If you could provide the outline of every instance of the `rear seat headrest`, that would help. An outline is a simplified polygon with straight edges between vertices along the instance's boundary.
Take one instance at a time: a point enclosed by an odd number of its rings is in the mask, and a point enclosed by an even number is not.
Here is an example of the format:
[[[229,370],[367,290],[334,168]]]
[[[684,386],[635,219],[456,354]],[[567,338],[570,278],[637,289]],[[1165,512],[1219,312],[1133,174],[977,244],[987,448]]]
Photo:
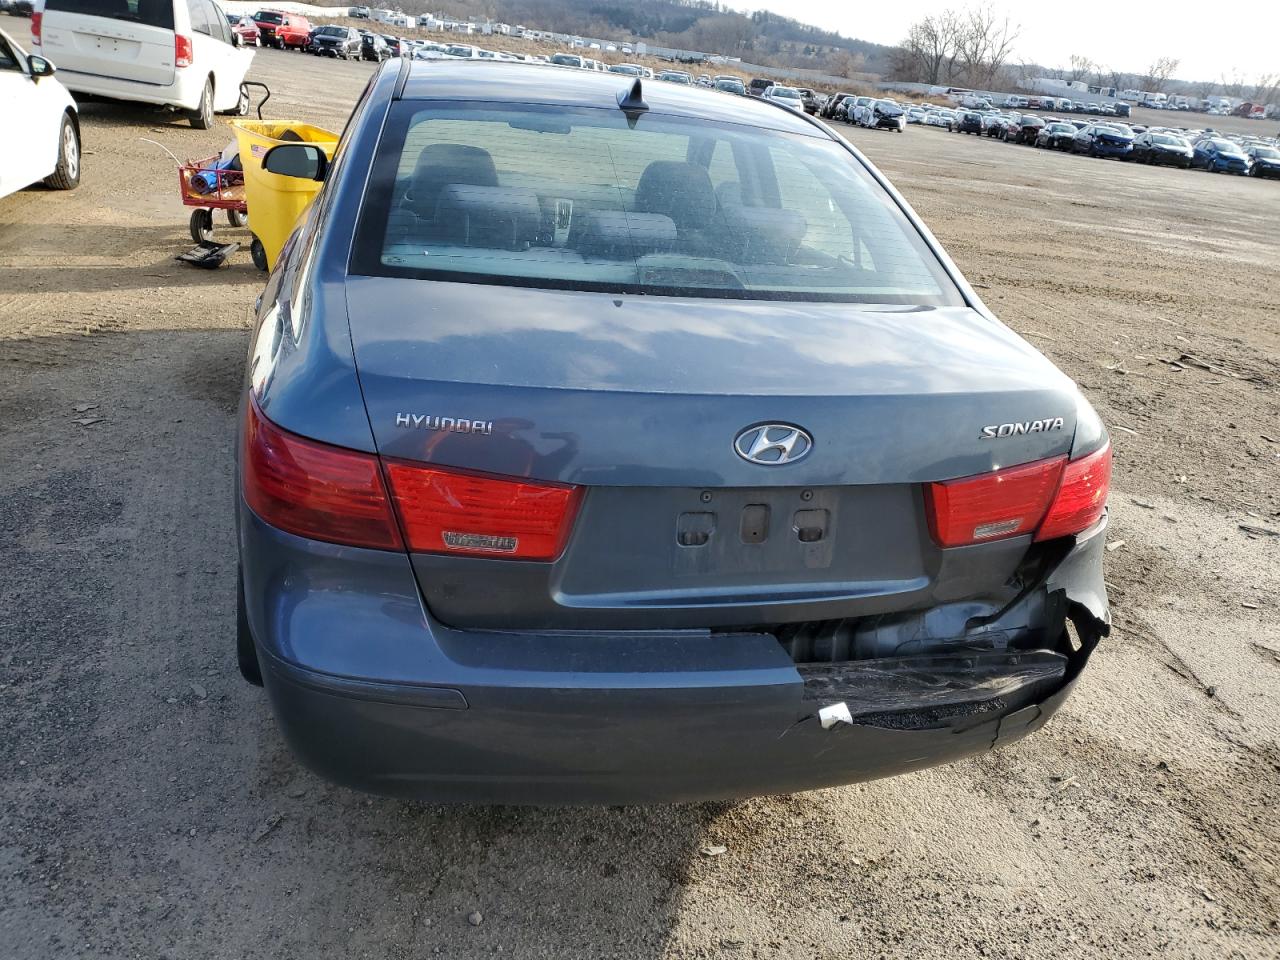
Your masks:
[[[692,162],[670,161],[653,161],[645,167],[636,189],[634,207],[639,212],[669,216],[680,230],[708,228],[716,209],[716,196],[706,169]]]
[[[676,225],[670,217],[659,214],[630,212],[619,210],[599,210],[585,213],[575,220],[575,231],[570,241],[571,245],[583,255],[613,259],[628,258],[669,251],[677,238]]]
[[[728,248],[736,262],[781,262],[791,257],[799,247],[807,231],[807,221],[801,214],[787,209],[727,203],[721,206]]]
[[[448,184],[465,184],[486,187],[495,187],[499,184],[493,157],[487,150],[469,145],[443,143],[426,145],[419,154],[410,190],[412,210],[421,218],[433,218],[442,191]]]
[[[512,249],[525,247],[536,238],[541,221],[541,210],[536,194],[525,189],[452,183],[442,186],[434,213],[436,236],[445,241],[470,246],[493,247]]]

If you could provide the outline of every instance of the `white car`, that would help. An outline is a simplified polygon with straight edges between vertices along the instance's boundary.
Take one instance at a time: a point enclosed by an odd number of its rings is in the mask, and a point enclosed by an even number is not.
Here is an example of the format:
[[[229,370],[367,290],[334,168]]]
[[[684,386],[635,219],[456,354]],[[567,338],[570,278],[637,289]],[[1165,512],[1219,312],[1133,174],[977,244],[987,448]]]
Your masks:
[[[56,79],[54,65],[40,55],[29,55],[4,32],[0,30],[0,129],[21,134],[7,137],[0,144],[0,198],[41,181],[53,189],[71,189],[79,184],[81,156],[77,107],[66,88]]]
[[[762,95],[763,99],[782,105],[801,113],[804,112],[802,95],[798,89],[775,84],[767,89]]]
[[[249,98],[239,89],[253,58],[253,50],[237,46],[226,16],[214,0],[120,0],[91,4],[83,0],[37,0],[32,26],[33,42],[42,55],[57,63],[64,86],[77,93],[164,106],[188,112],[192,126],[206,130],[213,125],[215,112],[246,115]],[[94,14],[82,12],[93,7]]]

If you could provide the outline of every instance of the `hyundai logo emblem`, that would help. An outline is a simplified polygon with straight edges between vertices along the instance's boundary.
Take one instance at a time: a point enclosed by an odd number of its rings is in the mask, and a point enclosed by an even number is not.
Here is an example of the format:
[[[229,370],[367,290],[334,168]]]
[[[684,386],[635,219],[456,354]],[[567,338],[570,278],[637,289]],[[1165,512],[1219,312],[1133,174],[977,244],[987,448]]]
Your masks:
[[[750,426],[738,434],[734,442],[734,448],[737,454],[747,461],[763,465],[782,465],[800,460],[812,450],[813,438],[804,430],[791,424],[767,423]]]

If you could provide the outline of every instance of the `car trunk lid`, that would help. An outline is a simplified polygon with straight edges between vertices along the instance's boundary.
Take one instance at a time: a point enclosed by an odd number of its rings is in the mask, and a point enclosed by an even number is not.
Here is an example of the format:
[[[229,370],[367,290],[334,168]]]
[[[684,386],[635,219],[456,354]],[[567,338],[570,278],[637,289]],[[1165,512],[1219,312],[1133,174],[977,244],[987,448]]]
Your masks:
[[[929,537],[919,485],[1068,453],[1074,429],[1074,386],[1046,360],[1006,328],[971,309],[630,296],[353,277],[346,284],[356,363],[378,449],[384,457],[499,475],[582,485],[587,490],[567,549],[554,564],[423,554],[414,558],[432,612],[451,624],[541,628],[715,626],[778,619],[830,618],[924,603],[935,593],[941,567]],[[802,428],[813,440],[808,455],[781,466],[750,462],[734,445],[742,431],[770,422]],[[998,587],[1026,548],[985,545],[970,550],[997,559],[979,575]]]

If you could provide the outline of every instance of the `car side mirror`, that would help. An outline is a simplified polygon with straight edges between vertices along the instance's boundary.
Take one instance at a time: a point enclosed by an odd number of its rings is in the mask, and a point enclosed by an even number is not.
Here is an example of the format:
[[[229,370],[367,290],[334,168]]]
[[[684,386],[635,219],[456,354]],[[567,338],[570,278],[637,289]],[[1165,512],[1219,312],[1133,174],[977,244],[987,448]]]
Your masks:
[[[37,80],[43,77],[51,77],[56,73],[54,64],[48,60],[38,55],[31,55],[27,58],[31,77]]]
[[[304,180],[323,181],[327,172],[328,159],[320,147],[312,144],[296,143],[287,143],[272,148],[263,156],[263,168],[268,172]]]

